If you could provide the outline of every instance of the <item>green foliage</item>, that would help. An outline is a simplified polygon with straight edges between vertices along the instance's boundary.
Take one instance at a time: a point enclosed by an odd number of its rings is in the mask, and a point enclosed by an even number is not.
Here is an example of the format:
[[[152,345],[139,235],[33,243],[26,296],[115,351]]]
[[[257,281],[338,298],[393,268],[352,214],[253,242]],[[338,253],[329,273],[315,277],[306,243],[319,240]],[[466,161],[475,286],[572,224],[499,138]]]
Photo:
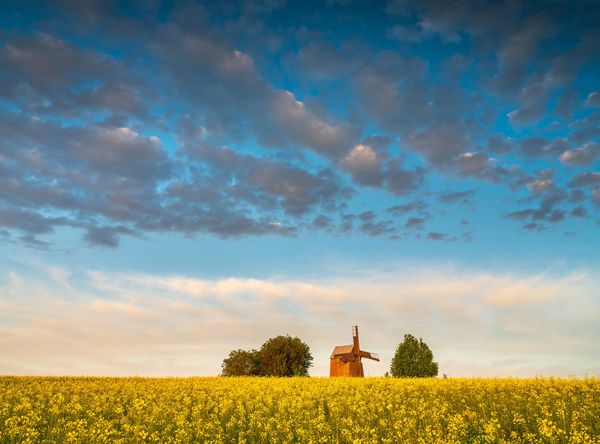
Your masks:
[[[288,335],[271,338],[263,344],[259,352],[261,368],[261,374],[267,376],[308,376],[308,370],[312,363],[313,358],[310,352],[310,348],[297,337],[292,338]]]
[[[222,364],[222,376],[255,376],[260,374],[259,356],[256,350],[247,351],[247,350],[238,349],[230,352],[229,357],[224,360]]]
[[[288,335],[271,338],[264,343],[260,350],[252,350],[248,351],[240,349],[232,351],[222,364],[222,376],[229,376],[308,376],[308,370],[313,360],[309,346],[296,337],[292,337]]]
[[[392,360],[390,371],[392,376],[397,377],[433,377],[438,375],[438,364],[433,361],[433,354],[429,346],[420,339],[417,340],[413,335],[405,334],[403,342],[399,344]]]

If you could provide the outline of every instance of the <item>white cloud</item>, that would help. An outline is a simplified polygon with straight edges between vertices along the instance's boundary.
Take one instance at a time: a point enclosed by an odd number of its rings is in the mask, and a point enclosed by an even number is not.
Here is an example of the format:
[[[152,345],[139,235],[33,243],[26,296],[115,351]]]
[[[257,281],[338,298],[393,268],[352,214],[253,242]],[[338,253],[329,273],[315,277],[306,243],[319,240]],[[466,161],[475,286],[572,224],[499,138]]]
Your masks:
[[[344,159],[344,163],[352,170],[366,168],[376,168],[379,166],[380,160],[375,150],[373,150],[369,145],[359,144],[352,149]]]
[[[538,194],[554,189],[554,181],[548,177],[543,179],[539,179],[529,182],[527,185],[530,190],[535,193]]]
[[[329,350],[335,345],[350,342],[350,325],[360,324],[363,348],[381,354],[382,363],[365,363],[367,374],[380,375],[387,371],[395,348],[406,332],[422,337],[432,348],[440,364],[440,372],[452,375],[533,375],[537,373],[569,374],[600,373],[599,348],[600,334],[595,324],[599,314],[596,291],[598,280],[591,274],[580,272],[557,276],[547,273],[531,275],[501,274],[434,264],[375,271],[369,270],[348,272],[317,281],[284,278],[262,279],[234,277],[217,279],[92,271],[69,281],[73,289],[65,295],[60,286],[49,286],[42,280],[26,279],[14,273],[5,276],[0,287],[0,373],[33,374],[104,374],[175,375],[218,374],[222,360],[232,348],[258,348],[266,338],[281,334],[298,335],[310,345],[315,359],[312,375],[327,375]],[[58,281],[71,273],[61,269]]]

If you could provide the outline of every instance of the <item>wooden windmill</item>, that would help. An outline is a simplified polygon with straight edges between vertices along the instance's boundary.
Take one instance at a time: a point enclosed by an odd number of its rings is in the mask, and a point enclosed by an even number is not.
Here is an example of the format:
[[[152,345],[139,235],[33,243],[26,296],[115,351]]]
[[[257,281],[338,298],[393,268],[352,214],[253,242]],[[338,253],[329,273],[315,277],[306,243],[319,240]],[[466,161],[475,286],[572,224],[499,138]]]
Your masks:
[[[358,326],[352,326],[353,341],[353,345],[346,345],[336,346],[333,351],[330,358],[330,377],[342,376],[357,377],[364,377],[363,366],[361,360],[363,358],[379,361],[377,354],[360,350],[359,343]]]

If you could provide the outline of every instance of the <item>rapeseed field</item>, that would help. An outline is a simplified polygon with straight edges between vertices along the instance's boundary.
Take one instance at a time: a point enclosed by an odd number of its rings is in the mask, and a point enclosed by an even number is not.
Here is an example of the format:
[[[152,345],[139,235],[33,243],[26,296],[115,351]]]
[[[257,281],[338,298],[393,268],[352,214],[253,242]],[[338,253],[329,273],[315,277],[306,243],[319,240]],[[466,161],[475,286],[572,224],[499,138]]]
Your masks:
[[[600,443],[600,380],[596,378],[576,379],[537,378],[533,379],[409,379],[374,378],[357,379],[299,378],[160,378],[42,377],[0,377],[0,442],[7,443],[282,443]]]

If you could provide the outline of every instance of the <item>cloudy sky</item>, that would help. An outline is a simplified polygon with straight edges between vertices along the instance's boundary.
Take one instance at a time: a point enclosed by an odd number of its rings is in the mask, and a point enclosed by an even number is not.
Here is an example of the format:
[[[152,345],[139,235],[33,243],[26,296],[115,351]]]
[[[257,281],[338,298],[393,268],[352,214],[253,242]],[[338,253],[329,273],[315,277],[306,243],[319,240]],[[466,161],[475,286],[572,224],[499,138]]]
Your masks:
[[[315,359],[312,375],[326,375],[332,346],[351,342],[351,325],[360,325],[363,348],[381,354],[382,362],[364,364],[368,375],[382,375],[405,332],[423,338],[431,347],[443,373],[453,376],[600,375],[600,50],[600,5],[594,1],[551,1],[331,0],[324,2],[281,0],[186,2],[95,1],[7,2],[0,5],[0,374],[215,375],[230,349],[259,347],[266,338],[281,334],[297,335],[310,345]]]

